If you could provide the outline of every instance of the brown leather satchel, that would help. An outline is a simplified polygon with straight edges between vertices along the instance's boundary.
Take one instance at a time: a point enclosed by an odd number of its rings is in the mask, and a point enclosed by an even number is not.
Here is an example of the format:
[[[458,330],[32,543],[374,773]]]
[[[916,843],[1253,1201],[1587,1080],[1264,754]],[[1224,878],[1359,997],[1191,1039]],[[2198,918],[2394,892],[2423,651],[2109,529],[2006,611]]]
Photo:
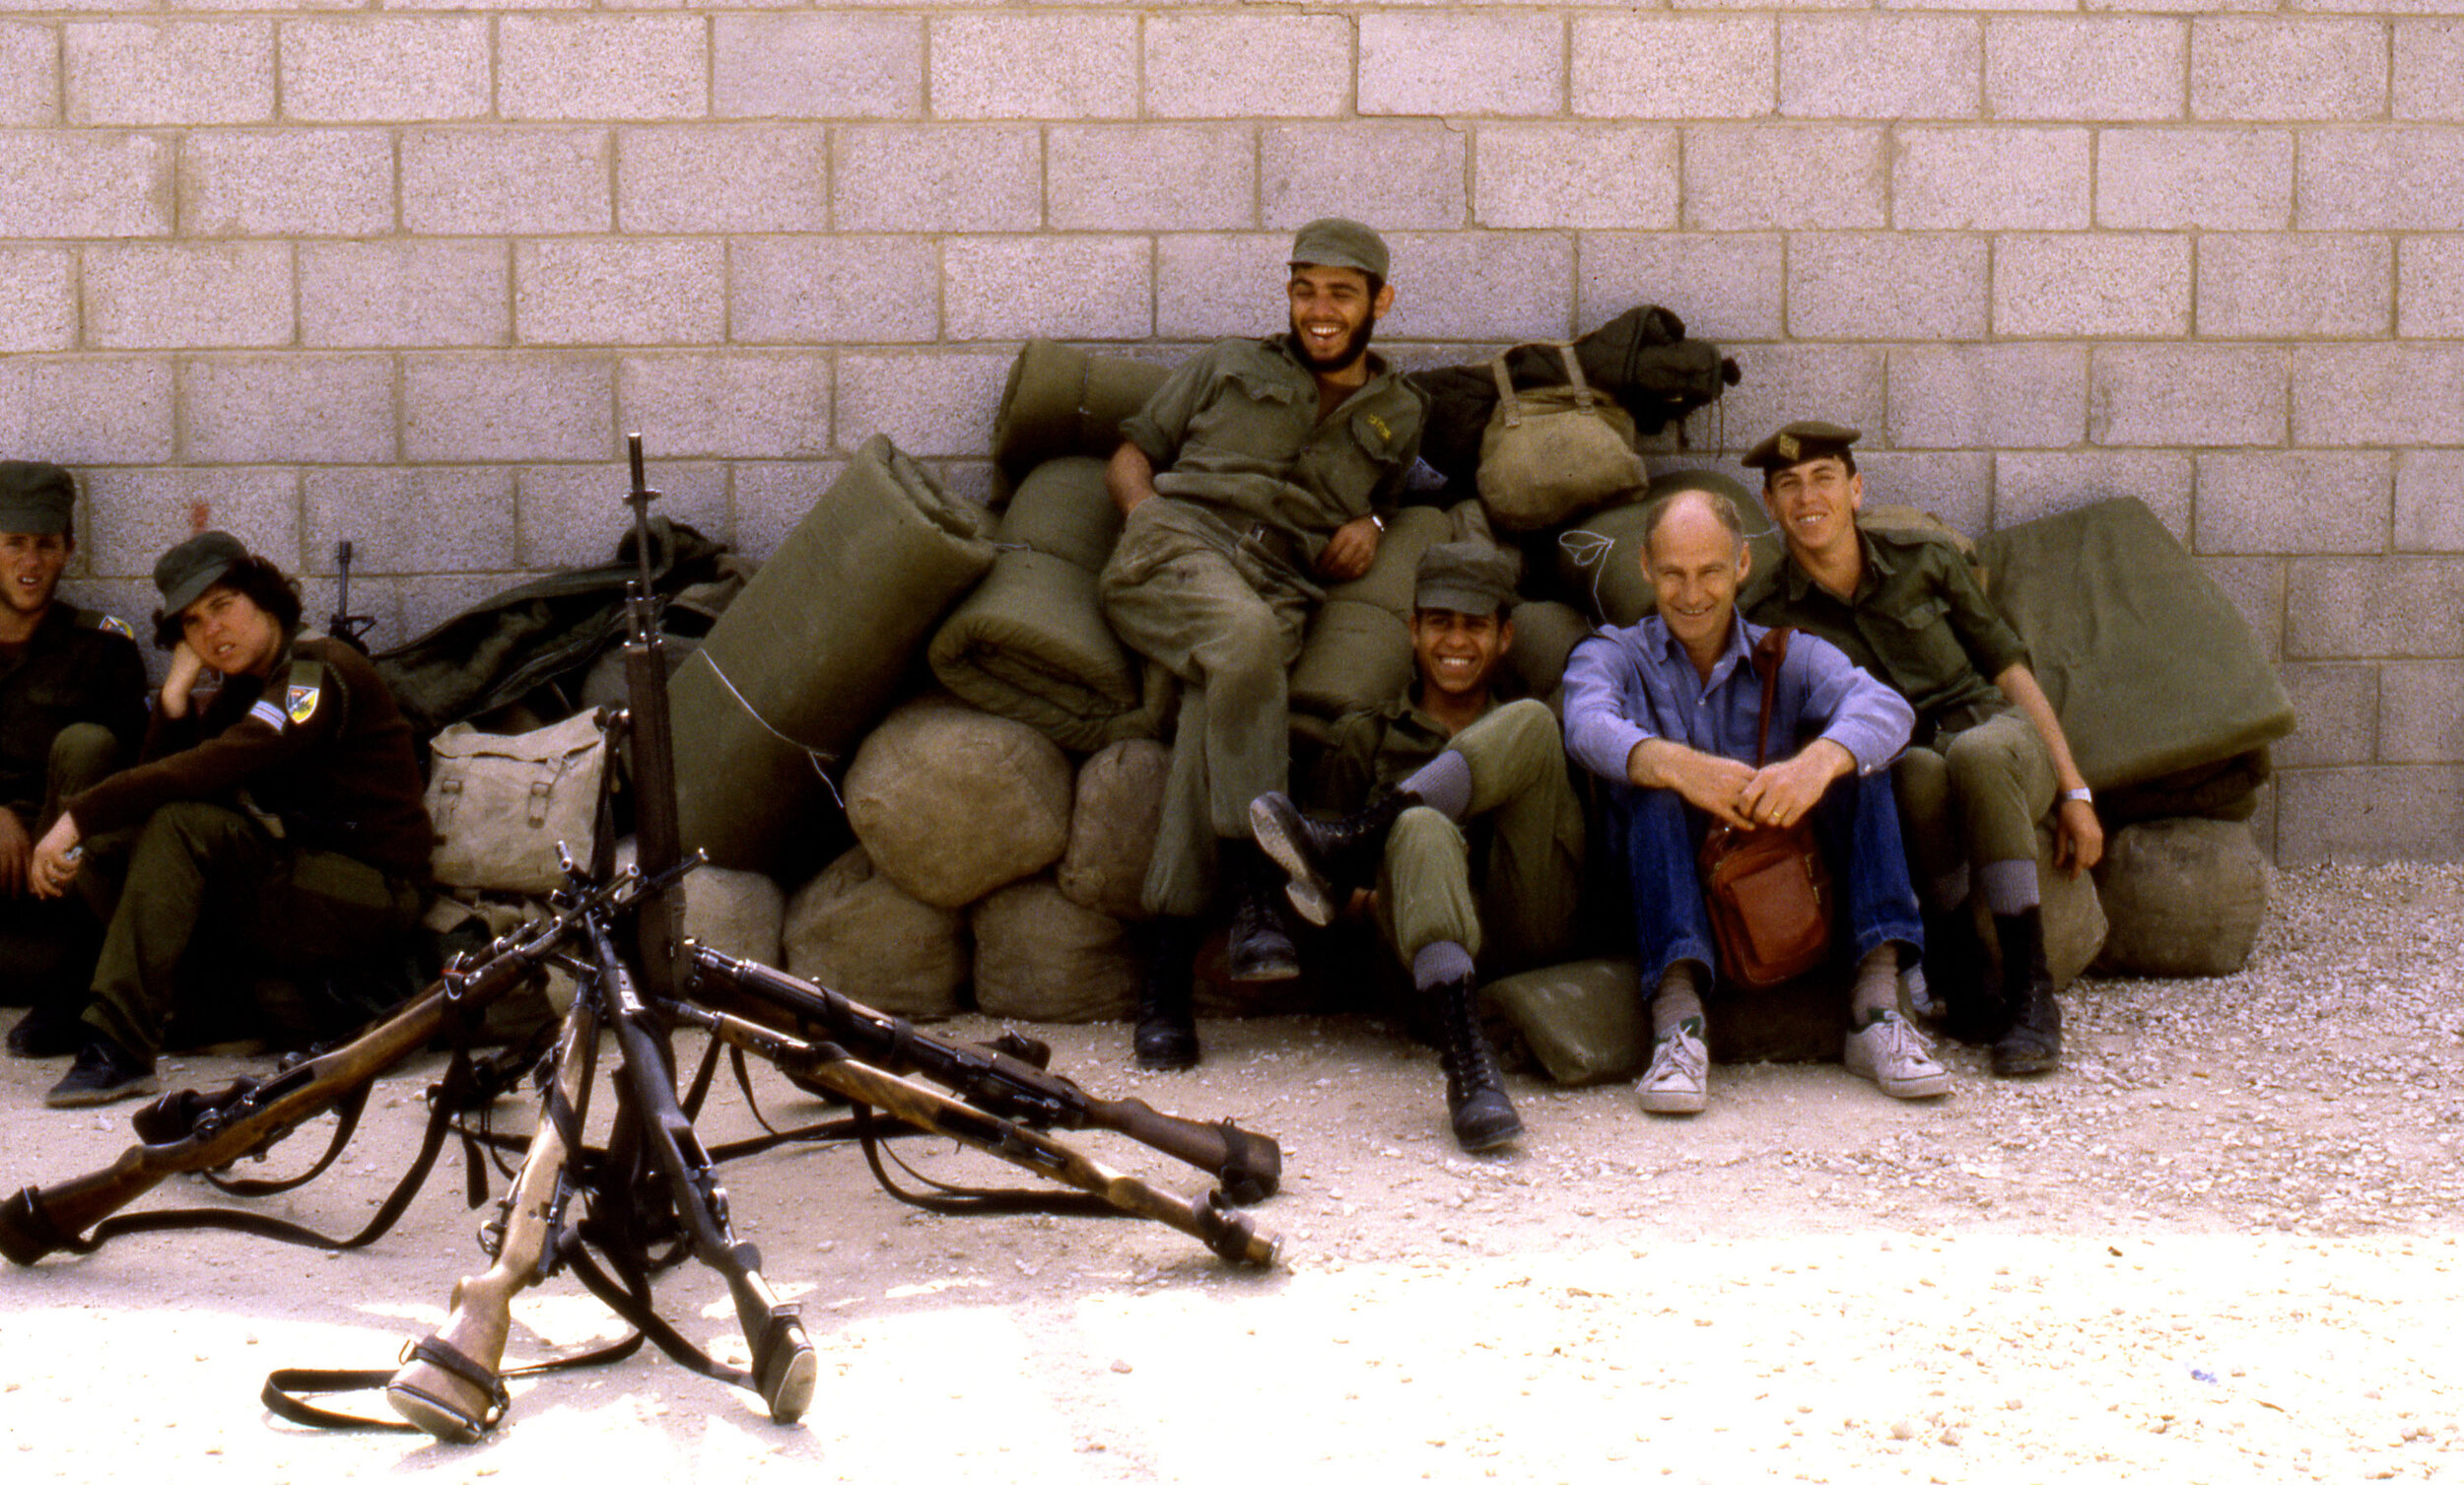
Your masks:
[[[1812,971],[1823,962],[1830,950],[1833,887],[1810,814],[1789,826],[1744,830],[1714,822],[1700,847],[1696,866],[1717,953],[1719,978],[1747,988],[1766,989]],[[1758,770],[1765,762],[1778,675],[1793,630],[1779,627],[1766,634],[1751,652],[1762,683],[1755,765]]]

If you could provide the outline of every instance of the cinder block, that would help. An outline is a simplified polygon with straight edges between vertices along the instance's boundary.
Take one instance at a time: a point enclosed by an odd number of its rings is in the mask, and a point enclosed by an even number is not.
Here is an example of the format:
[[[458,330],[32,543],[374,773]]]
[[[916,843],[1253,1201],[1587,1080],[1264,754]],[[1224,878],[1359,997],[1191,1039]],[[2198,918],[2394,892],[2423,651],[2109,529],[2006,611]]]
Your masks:
[[[736,462],[732,467],[732,518],[736,549],[755,561],[767,561],[835,482],[846,466],[845,461],[825,459],[785,462]]]
[[[417,463],[494,463],[551,459],[583,460],[608,458],[617,448],[613,422],[615,359],[607,354],[492,352],[414,355],[403,357],[404,457]]]
[[[1981,236],[1876,234],[1797,235],[1789,243],[1788,319],[1790,334],[1800,338],[1921,340],[1982,338],[1988,323],[1988,243]]]
[[[2386,23],[2372,19],[2300,19],[2270,15],[2202,17],[2192,22],[2189,82],[2191,114],[2197,118],[2247,120],[2356,119],[2384,117],[2389,103],[2389,32]]]
[[[1090,340],[1145,338],[1153,332],[1154,276],[1152,244],[1145,236],[1041,236],[948,238],[943,243],[943,271],[948,339],[959,341],[1012,339],[1057,335]]]
[[[2273,663],[2283,658],[2288,559],[2273,557],[2245,558],[2193,558],[2197,566],[2231,601],[2249,627],[2263,654]]]
[[[713,18],[715,112],[723,117],[908,119],[924,114],[925,23],[920,16],[836,12],[823,14],[719,15]]]
[[[1257,145],[1247,126],[1196,124],[1056,126],[1048,132],[1047,211],[1052,229],[1100,231],[1243,229],[1256,225]],[[1457,192],[1461,196],[1459,142]],[[1371,130],[1393,126],[1360,125]]]
[[[606,129],[447,127],[404,130],[400,142],[403,228],[409,233],[450,236],[608,232],[612,226],[610,138]]]
[[[1783,115],[1830,119],[1974,118],[1981,101],[1982,25],[1970,17],[1884,15],[1826,17],[1783,16],[1779,26],[1778,111]]]
[[[0,125],[17,126],[56,124],[61,117],[60,81],[56,33],[49,27],[14,22],[0,23]]]
[[[837,419],[839,447],[853,449],[874,434],[887,434],[899,448],[915,456],[981,456],[990,448],[992,420],[1001,386],[1015,358],[1008,354],[919,354],[845,353],[840,357]]]
[[[2430,763],[2452,764],[2464,760],[2464,661],[2451,660],[2392,662],[2382,667],[2378,762],[2406,764]]]
[[[2105,499],[2127,497],[2140,501],[2178,538],[2186,542],[2190,531],[2193,461],[2188,453],[2145,451],[2044,452],[2004,452],[1996,454],[1994,526],[2001,529],[2076,509]]]
[[[2203,337],[2269,338],[2378,336],[2388,332],[2396,256],[2386,236],[2308,234],[2231,235],[2211,233],[2198,241],[2198,331]],[[2406,334],[2442,333],[2406,330]]]
[[[1722,397],[1716,417],[1724,418],[1729,445],[1739,454],[1787,423],[1815,418],[1871,431],[1884,426],[1886,417],[1886,359],[1882,350],[1863,345],[1741,345],[1731,349],[1743,371],[1743,379]],[[1751,490],[1759,487],[1759,473],[1746,470],[1740,475]],[[1870,449],[1861,445],[1859,455],[1861,465]]]
[[[1708,125],[1687,127],[1685,134],[1683,222],[1688,228],[1705,231],[1865,229],[1886,226],[1889,162],[1885,131],[1877,127],[1803,124],[1799,125]]]
[[[2195,543],[2199,551],[2223,554],[2374,553],[2387,550],[2392,487],[2392,456],[2382,452],[2352,453],[2272,450],[2261,452],[2217,452],[2198,455]]]
[[[2229,445],[2282,446],[2286,438],[2287,368],[2285,355],[2277,349],[2148,345],[2098,347],[2091,354],[2088,428],[2090,441],[2105,445]]]
[[[45,358],[19,356],[0,363],[0,448],[71,466],[158,463],[173,455],[173,371],[168,358],[138,357]]]
[[[186,358],[181,367],[181,425],[183,457],[193,463],[375,463],[397,458],[395,375],[391,357],[381,355],[288,355]]]
[[[130,20],[69,23],[62,29],[66,120],[75,125],[171,125],[263,122],[274,116],[274,26],[265,20],[192,21]]]
[[[1958,530],[1976,537],[1990,529],[1993,482],[1993,455],[1982,451],[1915,452],[1886,449],[1869,450],[1860,446],[1858,461],[1869,502],[1905,504],[1934,514]],[[1748,471],[1747,489],[1759,490],[1759,476]]]
[[[1040,130],[1032,127],[999,125],[915,126],[867,124],[835,130],[832,178],[836,228],[854,232],[985,232],[1037,230],[1043,224],[1044,153]]]
[[[1589,328],[1636,304],[1658,304],[1677,313],[1691,335],[1716,341],[1779,339],[1783,333],[1783,236],[1767,234],[1592,233],[1579,236],[1577,324]]]
[[[831,447],[832,372],[827,355],[755,352],[717,354],[705,352],[688,355],[637,355],[624,357],[618,372],[618,396],[626,430],[642,432],[647,447],[667,458],[793,458],[824,454]]]
[[[1769,17],[1675,17],[1627,14],[1576,15],[1571,22],[1571,111],[1581,117],[1689,119],[1721,117],[1751,118],[1770,115],[1776,106],[1777,28]]]
[[[2270,745],[2271,758],[2278,768],[2305,768],[2366,764],[2378,757],[2380,667],[2370,664],[2284,664],[2277,673],[2293,703],[2296,719],[2296,732]]]
[[[2464,334],[2464,237],[2415,235],[2402,237],[2396,250],[2396,333],[2403,338],[2453,338]]]
[[[398,348],[504,345],[511,341],[511,284],[507,248],[502,242],[413,241],[306,243],[299,248],[301,341],[307,346]]]
[[[2329,557],[2292,559],[2287,579],[2284,654],[2289,659],[2375,658],[2380,657],[2446,659],[2464,652],[2464,559],[2448,557]]]
[[[666,345],[714,343],[724,339],[726,297],[724,243],[716,239],[661,238],[657,239],[521,241],[514,246],[514,323],[516,343],[532,345]]]
[[[1460,228],[1468,219],[1464,134],[1439,122],[1394,121],[1338,125],[1296,124],[1266,127],[1261,141],[1259,197],[1265,226],[1292,229],[1321,216],[1341,215],[1371,223],[1381,231]],[[1243,222],[1193,222],[1190,226],[1247,226]]]
[[[507,119],[670,119],[706,116],[709,111],[710,76],[707,23],[701,16],[505,16],[497,23],[497,110]]]
[[[517,497],[520,562],[524,567],[553,570],[602,565],[615,560],[633,516],[623,498],[630,488],[629,465],[621,462],[526,467],[518,471]],[[656,511],[719,541],[730,541],[726,468],[723,464],[657,460],[645,467],[648,483],[661,494]],[[654,445],[646,430],[646,450]]]
[[[1553,115],[1565,108],[1565,23],[1556,14],[1473,10],[1425,12],[1366,12],[1359,19],[1358,110],[1362,115],[1401,114],[1449,116]]]
[[[1677,222],[1679,154],[1677,129],[1666,126],[1567,123],[1500,123],[1480,126],[1474,138],[1472,215],[1478,225],[1489,228],[1668,229]]]
[[[1934,128],[1904,126],[1895,130],[1892,155],[1893,222],[1899,229],[2060,230],[2088,227],[2091,208],[2091,132],[2082,128],[1977,126]]]
[[[729,243],[729,320],[732,340],[741,344],[820,344],[920,342],[935,340],[939,329],[940,265],[931,239],[917,236],[852,236],[737,238]]]
[[[926,95],[931,115],[939,119],[1071,119],[1131,117],[1136,111],[1135,92],[1129,86],[1139,66],[1136,16],[1086,12],[1041,13],[1022,12],[937,16],[930,21]]]
[[[2091,17],[1992,17],[1985,22],[1985,111],[1999,118],[2076,121],[2171,119],[2184,116],[2187,25],[2176,19],[2099,16]]]
[[[2291,225],[2295,144],[2290,131],[2274,129],[2105,129],[2099,146],[2097,225],[2107,228],[2146,229],[2272,230]]]
[[[1345,111],[1352,91],[1353,26],[1344,16],[1298,14],[1149,14],[1145,21],[1142,86],[1145,114],[1157,118],[1223,118],[1336,117]]]
[[[285,21],[281,28],[282,111],[289,119],[309,122],[438,121],[485,118],[492,108],[489,18],[477,15],[431,18],[397,17]]]
[[[2433,231],[2464,229],[2464,128],[2428,125],[2386,127],[2347,126],[2314,128],[2303,132],[2297,169],[2296,226],[2306,230]]]
[[[102,348],[194,348],[281,346],[292,341],[295,329],[291,247],[284,243],[234,242],[225,244],[173,245],[135,244],[88,248],[84,254],[85,336],[87,345]]]
[[[1380,324],[1379,333],[1395,339],[1498,342],[1570,337],[1575,254],[1570,235],[1543,233],[1488,234],[1389,234],[1397,263],[1398,295],[1393,310]]]
[[[2365,446],[2451,445],[2464,443],[2464,347],[2430,342],[2304,347],[2293,351],[2293,441],[2305,446]]]
[[[1924,345],[1894,348],[1889,355],[1890,443],[1901,448],[1985,448],[2068,447],[2080,443],[2085,436],[2088,354],[2081,346],[2015,345]]]
[[[75,254],[67,248],[0,246],[0,354],[72,350],[78,333],[78,304]]]
[[[393,144],[384,130],[327,128],[239,132],[194,131],[188,136],[180,165],[180,220],[183,236],[361,236],[388,235],[394,226]]]
[[[1274,333],[1289,322],[1285,287],[1292,233],[1160,235],[1156,239],[1156,336],[1202,342],[1225,336],[1251,336]],[[1398,259],[1391,274],[1401,301],[1418,292],[1409,262]],[[1147,359],[1178,360],[1178,353],[1149,355],[1163,349],[1131,347],[1127,352]]]
[[[299,475],[291,469],[253,468],[201,469],[166,468],[84,471],[89,529],[80,532],[80,548],[88,553],[94,574],[101,576],[146,576],[159,557],[202,527],[225,530],[240,538],[251,553],[268,558],[288,573],[298,573],[301,558]]]
[[[2464,552],[2464,451],[2408,448],[2397,453],[2392,538],[2393,549],[2403,552]]]
[[[2419,20],[2398,20],[2392,23],[2392,116],[2399,120],[2414,119],[2443,121],[2464,120],[2464,20],[2441,18]]]
[[[174,146],[171,136],[13,130],[0,131],[0,236],[15,238],[119,238],[164,236],[172,231]]]
[[[2183,336],[2189,332],[2192,279],[2190,240],[2184,236],[2098,235],[2012,236],[1999,241],[1994,262],[1995,331],[2009,336]]]
[[[2286,774],[2278,779],[2277,861],[2288,867],[2325,862],[2450,861],[2464,854],[2464,768],[2449,766],[2314,769]]]
[[[618,226],[625,233],[822,233],[830,229],[829,133],[827,127],[697,124],[619,129],[616,139]]]
[[[304,508],[309,571],[332,573],[335,544],[348,539],[354,546],[354,597],[360,574],[506,572],[517,567],[513,472],[490,467],[416,469],[395,468],[357,470],[310,469],[304,473]]]

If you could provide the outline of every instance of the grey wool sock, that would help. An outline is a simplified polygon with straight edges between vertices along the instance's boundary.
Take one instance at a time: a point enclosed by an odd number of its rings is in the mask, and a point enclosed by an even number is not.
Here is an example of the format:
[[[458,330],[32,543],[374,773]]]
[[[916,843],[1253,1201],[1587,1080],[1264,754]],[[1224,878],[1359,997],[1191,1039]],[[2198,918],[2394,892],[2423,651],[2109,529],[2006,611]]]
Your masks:
[[[1412,957],[1411,968],[1415,988],[1428,991],[1448,982],[1471,979],[1474,973],[1474,960],[1461,943],[1441,940],[1423,947]]]
[[[1703,966],[1689,960],[1679,960],[1670,965],[1662,976],[1651,1004],[1655,1040],[1663,1040],[1675,1033],[1683,1022],[1690,1018],[1699,1020],[1703,1015],[1701,995],[1708,978]]]
[[[1881,1019],[1884,1012],[1896,1012],[1899,1005],[1899,945],[1886,942],[1879,945],[1862,957],[1857,966],[1851,1000],[1852,1025],[1860,1030]]]
[[[2030,858],[1988,862],[1978,869],[1977,875],[1990,912],[1997,916],[2010,916],[2039,906],[2039,888],[2036,862]]]
[[[1469,760],[1459,751],[1448,748],[1403,781],[1400,788],[1416,795],[1426,805],[1458,821],[1463,818],[1471,803],[1472,782]]]

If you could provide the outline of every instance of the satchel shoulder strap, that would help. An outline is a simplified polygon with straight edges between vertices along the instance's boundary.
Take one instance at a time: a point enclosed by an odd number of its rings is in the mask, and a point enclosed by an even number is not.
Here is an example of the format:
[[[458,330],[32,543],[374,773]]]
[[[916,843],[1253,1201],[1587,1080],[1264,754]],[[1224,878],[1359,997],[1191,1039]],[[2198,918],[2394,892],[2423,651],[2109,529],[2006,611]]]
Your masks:
[[[1579,394],[1589,393],[1588,382],[1575,352],[1574,342],[1561,340],[1528,341],[1508,348],[1489,362],[1489,369],[1498,391],[1507,427],[1519,427],[1522,421],[1522,414],[1508,368],[1508,358],[1516,351],[1532,346],[1552,347],[1558,351],[1566,372],[1569,385]]]
[[[1767,762],[1767,743],[1780,670],[1785,658],[1794,630],[1788,626],[1769,630],[1754,646],[1750,654],[1760,676],[1761,688],[1755,766],[1759,770]]]

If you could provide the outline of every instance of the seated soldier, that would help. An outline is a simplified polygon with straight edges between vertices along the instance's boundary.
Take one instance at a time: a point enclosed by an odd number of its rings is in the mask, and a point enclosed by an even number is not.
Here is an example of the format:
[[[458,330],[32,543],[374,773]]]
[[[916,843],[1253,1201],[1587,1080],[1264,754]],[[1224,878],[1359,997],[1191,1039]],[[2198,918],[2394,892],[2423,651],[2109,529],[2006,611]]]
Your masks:
[[[80,846],[113,834],[126,843],[124,881],[106,927],[83,1019],[86,1039],[73,1066],[45,1098],[53,1108],[97,1105],[150,1092],[165,1026],[183,997],[261,966],[309,971],[388,950],[415,924],[434,842],[409,729],[373,666],[352,647],[301,630],[297,584],[227,533],[212,530],[173,547],[155,567],[163,602],[156,641],[173,652],[138,765],[71,797],[33,854],[34,890],[47,897],[67,892],[81,871],[103,870]],[[207,670],[222,678],[209,700],[195,693]]]
[[[39,898],[29,889],[34,843],[58,814],[62,798],[95,784],[133,755],[145,726],[145,668],[128,625],[115,618],[80,609],[56,598],[58,583],[76,546],[73,531],[74,482],[67,471],[49,463],[0,460],[0,986],[7,1001],[33,1007],[8,1033],[7,1049],[23,1057],[62,1055],[75,1051],[83,1038],[62,998],[81,989],[91,972],[98,926],[84,902]]]
[[[1698,845],[1711,820],[1744,830],[1787,826],[1812,814],[1840,892],[1855,969],[1845,1065],[1895,1098],[1933,1098],[1949,1091],[1950,1078],[1899,1012],[1899,969],[1922,943],[1917,908],[1903,859],[1885,767],[1907,739],[1912,714],[1904,701],[1816,638],[1796,636],[1780,668],[1770,725],[1773,738],[1803,743],[1785,760],[1754,768],[1762,694],[1750,649],[1766,631],[1745,624],[1735,610],[1735,591],[1751,564],[1737,510],[1725,496],[1698,490],[1675,494],[1652,515],[1642,557],[1656,595],[1657,613],[1630,627],[1605,629],[1574,648],[1565,677],[1566,745],[1578,762],[1617,786],[1612,816],[1629,868],[1637,944],[1654,1032],[1654,1056],[1636,1094],[1645,1112],[1688,1114],[1706,1104],[1708,1061],[1703,1003],[1718,968],[1696,868]]]
[[[1323,926],[1374,875],[1376,916],[1384,937],[1439,1011],[1449,1112],[1456,1139],[1467,1152],[1492,1149],[1521,1133],[1521,1122],[1501,1084],[1474,1009],[1475,964],[1496,974],[1561,959],[1572,935],[1585,841],[1555,717],[1537,700],[1499,704],[1491,686],[1513,639],[1514,559],[1495,547],[1470,543],[1435,546],[1420,560],[1410,630],[1418,678],[1407,697],[1343,720],[1314,777],[1316,802],[1355,813],[1331,823],[1310,820],[1280,791],[1259,796],[1250,810],[1257,841],[1293,878],[1286,892],[1304,917]]]
[[[1789,552],[1779,571],[1761,576],[1744,601],[1752,619],[1819,634],[1907,700],[1917,714],[1914,743],[1892,768],[1894,783],[1910,827],[1948,822],[1948,831],[1910,828],[1905,837],[1926,901],[1928,984],[1949,1012],[1948,1028],[1963,1040],[1992,1044],[1993,1070],[2004,1076],[2048,1071],[2060,1062],[2060,1017],[2047,959],[2039,904],[2036,822],[2053,812],[2057,863],[2075,876],[2101,858],[2103,839],[2090,792],[2019,638],[1985,597],[1962,560],[1939,541],[1864,530],[1855,523],[1865,489],[1851,451],[1858,430],[1809,421],[1790,425],[1749,450],[1745,463],[1764,471],[1764,499]],[[1981,888],[1995,926],[2002,967],[2000,984],[1988,984],[1967,906],[1972,885]]]

